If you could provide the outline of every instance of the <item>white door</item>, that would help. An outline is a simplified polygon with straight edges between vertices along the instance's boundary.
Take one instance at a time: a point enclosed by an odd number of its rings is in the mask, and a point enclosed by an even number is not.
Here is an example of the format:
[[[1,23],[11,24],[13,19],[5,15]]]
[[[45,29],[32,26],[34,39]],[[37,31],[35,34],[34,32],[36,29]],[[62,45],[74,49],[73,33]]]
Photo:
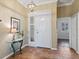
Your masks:
[[[29,42],[30,46],[39,47],[41,47],[52,48],[52,44],[51,35],[51,14],[45,14],[41,13],[43,14],[39,14],[31,16],[30,22],[28,23],[32,23],[34,24],[30,24],[30,30],[31,28],[30,33],[30,41]],[[33,30],[32,31],[32,29],[33,29]]]

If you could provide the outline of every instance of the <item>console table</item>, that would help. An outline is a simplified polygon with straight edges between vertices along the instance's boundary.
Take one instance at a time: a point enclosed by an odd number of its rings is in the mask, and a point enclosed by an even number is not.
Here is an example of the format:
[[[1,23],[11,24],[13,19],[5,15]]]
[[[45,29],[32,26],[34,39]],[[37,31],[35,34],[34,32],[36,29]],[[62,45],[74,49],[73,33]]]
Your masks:
[[[23,40],[24,39],[15,39],[17,40],[13,40],[9,43],[11,43],[11,46],[13,50],[14,54],[14,56],[18,49],[20,52],[21,53],[22,53],[21,50],[22,52],[21,46],[22,48]],[[19,43],[19,48],[17,49],[15,48],[15,44],[18,43]]]

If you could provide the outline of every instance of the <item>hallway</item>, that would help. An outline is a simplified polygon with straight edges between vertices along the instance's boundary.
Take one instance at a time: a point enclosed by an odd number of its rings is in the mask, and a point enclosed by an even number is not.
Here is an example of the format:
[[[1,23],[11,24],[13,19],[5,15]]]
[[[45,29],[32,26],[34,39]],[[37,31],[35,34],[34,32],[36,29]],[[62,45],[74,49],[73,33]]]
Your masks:
[[[69,48],[69,39],[58,39],[58,48]]]
[[[15,54],[17,55],[14,57],[13,56],[7,59],[79,59],[79,55],[72,49],[68,48],[68,45],[67,40],[64,44],[63,41],[61,41],[58,45],[59,49],[58,47],[58,50],[53,50],[46,48],[39,48],[27,47],[22,50],[22,54],[19,54],[19,52]],[[63,45],[64,45],[64,46],[63,47]]]

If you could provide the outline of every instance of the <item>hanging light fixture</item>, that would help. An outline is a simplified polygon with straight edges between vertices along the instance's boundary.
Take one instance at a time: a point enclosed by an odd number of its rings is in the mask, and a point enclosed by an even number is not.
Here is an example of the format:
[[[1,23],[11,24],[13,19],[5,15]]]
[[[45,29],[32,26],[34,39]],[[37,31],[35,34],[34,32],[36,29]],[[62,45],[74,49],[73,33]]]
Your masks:
[[[38,6],[32,1],[34,0],[30,0],[30,3],[27,4],[27,6],[30,10],[32,12],[34,7]]]

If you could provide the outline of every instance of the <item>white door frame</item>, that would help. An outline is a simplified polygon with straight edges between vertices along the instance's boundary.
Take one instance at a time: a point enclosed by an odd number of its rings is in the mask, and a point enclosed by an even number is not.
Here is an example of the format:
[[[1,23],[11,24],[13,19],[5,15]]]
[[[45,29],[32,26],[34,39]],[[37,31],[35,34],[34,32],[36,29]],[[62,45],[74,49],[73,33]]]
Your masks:
[[[29,37],[28,39],[28,44],[30,46],[30,26],[29,25],[30,25],[30,16],[40,15],[40,14],[51,14],[51,11],[43,10],[43,11],[36,11],[36,12],[32,12],[28,14],[28,32],[29,32],[28,37]],[[52,33],[51,33],[51,46],[52,46]],[[53,32],[51,31],[51,32]],[[52,47],[51,47],[52,48]]]
[[[78,43],[78,25],[77,27],[78,23],[78,18],[77,13],[73,15],[72,14],[71,26],[72,24],[71,31],[71,48],[72,48],[77,51],[78,49],[78,45],[77,47]],[[74,41],[75,39],[75,45],[73,42],[73,38],[72,39],[73,36],[72,35],[73,31],[75,31],[75,35],[74,38],[75,37]],[[75,26],[74,27],[76,27],[75,30],[73,28],[73,24],[72,26],[73,23],[72,22],[76,23],[74,24]],[[75,46],[72,45],[74,44]],[[76,21],[73,21],[74,20]]]
[[[63,19],[64,20],[64,19],[67,19],[69,23],[69,38],[68,38],[69,39],[69,46],[71,48],[71,41],[72,41],[71,34],[73,32],[71,31],[71,27],[72,25],[71,25],[71,21],[72,20],[71,17],[61,17],[57,19]],[[57,24],[57,25],[59,25]],[[57,32],[57,33],[59,33]],[[58,22],[57,22],[58,23]],[[58,27],[57,27],[58,28]],[[57,37],[58,37],[58,36]]]
[[[72,36],[71,38],[72,30],[71,32],[72,28],[72,25],[71,20],[72,22],[72,17],[70,17],[69,24],[70,22],[69,27],[69,46],[71,49],[72,43]]]

